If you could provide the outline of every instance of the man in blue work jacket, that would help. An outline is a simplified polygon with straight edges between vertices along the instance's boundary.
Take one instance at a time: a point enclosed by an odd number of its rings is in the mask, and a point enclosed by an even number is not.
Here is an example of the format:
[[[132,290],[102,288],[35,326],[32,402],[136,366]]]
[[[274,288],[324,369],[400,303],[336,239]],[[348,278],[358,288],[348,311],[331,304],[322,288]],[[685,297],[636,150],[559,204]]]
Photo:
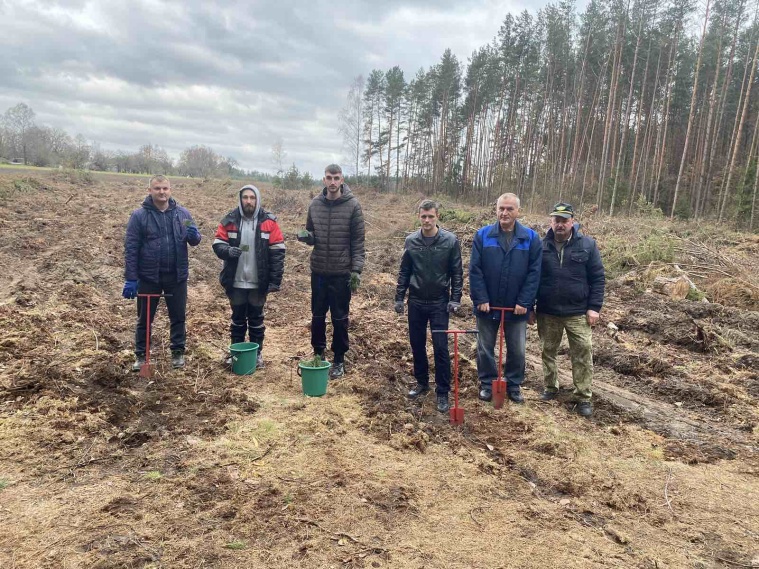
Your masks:
[[[484,401],[492,400],[492,381],[499,376],[494,351],[500,325],[501,313],[490,307],[504,307],[513,308],[513,312],[505,314],[504,331],[507,354],[504,369],[508,398],[515,403],[524,403],[520,387],[524,379],[525,369],[525,351],[528,310],[532,310],[540,281],[542,248],[541,240],[535,231],[522,225],[517,221],[520,211],[520,200],[515,194],[507,193],[500,196],[497,201],[497,222],[482,228],[475,234],[470,259],[470,296],[474,305],[478,331],[477,352],[477,363],[480,386],[479,398]]]

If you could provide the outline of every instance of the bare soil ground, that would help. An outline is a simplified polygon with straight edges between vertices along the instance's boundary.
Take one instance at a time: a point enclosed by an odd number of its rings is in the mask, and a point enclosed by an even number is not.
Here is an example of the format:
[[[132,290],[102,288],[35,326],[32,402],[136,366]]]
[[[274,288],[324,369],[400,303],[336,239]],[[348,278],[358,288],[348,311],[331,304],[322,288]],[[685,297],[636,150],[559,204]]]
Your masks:
[[[264,206],[278,214],[288,245],[284,286],[267,304],[266,368],[250,376],[236,376],[221,365],[228,339],[228,304],[217,280],[220,263],[209,246],[218,220],[235,202],[237,182],[174,180],[173,195],[194,214],[205,240],[192,253],[188,311],[188,366],[179,372],[169,367],[167,315],[160,307],[155,330],[157,374],[149,381],[130,373],[135,307],[121,298],[124,230],[129,213],[144,197],[145,178],[0,171],[0,528],[0,568],[398,567],[411,568],[584,567],[684,568],[759,567],[759,318],[757,296],[759,238],[711,227],[696,236],[685,226],[670,227],[686,244],[677,261],[703,267],[696,283],[714,303],[675,301],[651,292],[636,278],[611,280],[601,323],[594,332],[596,370],[594,418],[586,421],[572,412],[568,355],[562,349],[562,397],[549,405],[538,400],[542,382],[536,330],[529,329],[526,404],[497,410],[479,402],[472,340],[462,340],[461,373],[465,425],[456,428],[435,411],[433,397],[411,404],[404,395],[413,382],[405,319],[392,312],[394,284],[404,236],[414,228],[414,196],[402,197],[357,190],[367,218],[367,267],[351,308],[351,347],[346,378],[330,384],[325,398],[304,398],[295,371],[297,361],[310,353],[308,249],[293,237],[304,222],[309,192],[276,192],[263,186]],[[648,229],[640,220],[586,220],[588,232],[597,238],[604,254],[613,238],[632,239]],[[472,216],[443,224],[461,236],[467,261],[473,231],[493,218],[490,211],[446,203]],[[545,231],[546,217],[527,215],[525,222]],[[472,328],[472,315],[454,317],[455,326]],[[730,260],[715,272],[714,254]],[[698,248],[698,235],[712,236]]]

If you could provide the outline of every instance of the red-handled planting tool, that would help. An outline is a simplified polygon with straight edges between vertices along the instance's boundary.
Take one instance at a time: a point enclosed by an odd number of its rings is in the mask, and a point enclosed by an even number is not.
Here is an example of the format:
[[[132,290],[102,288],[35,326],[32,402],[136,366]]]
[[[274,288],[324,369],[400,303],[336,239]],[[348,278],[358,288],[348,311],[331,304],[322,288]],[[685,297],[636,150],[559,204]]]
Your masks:
[[[507,388],[507,384],[503,376],[503,356],[504,336],[505,332],[504,327],[504,317],[506,312],[513,312],[514,308],[494,307],[490,307],[490,311],[500,311],[501,315],[500,319],[499,334],[499,350],[498,373],[497,379],[492,382],[492,399],[495,410],[503,407]]]
[[[171,297],[171,294],[137,294],[138,298],[146,298],[145,305],[147,311],[146,316],[146,342],[145,363],[141,365],[139,375],[141,377],[150,378],[152,375],[152,366],[150,363],[150,348],[151,326],[151,308],[152,298]]]
[[[458,364],[459,360],[458,353],[458,334],[478,334],[477,330],[431,330],[431,333],[453,334],[454,338],[454,369],[453,373],[454,383],[454,405],[449,409],[450,421],[451,424],[460,425],[464,423],[464,409],[459,407],[459,387]]]

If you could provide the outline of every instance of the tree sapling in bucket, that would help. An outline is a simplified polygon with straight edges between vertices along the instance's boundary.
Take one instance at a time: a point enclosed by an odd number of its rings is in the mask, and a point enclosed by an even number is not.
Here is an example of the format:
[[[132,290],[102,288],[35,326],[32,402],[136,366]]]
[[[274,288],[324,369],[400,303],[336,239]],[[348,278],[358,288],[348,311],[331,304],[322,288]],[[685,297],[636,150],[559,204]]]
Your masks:
[[[298,374],[301,378],[302,388],[304,395],[314,397],[318,397],[322,396],[326,393],[328,381],[328,372],[331,365],[329,361],[323,360],[320,355],[315,355],[312,359],[300,361],[298,365]]]

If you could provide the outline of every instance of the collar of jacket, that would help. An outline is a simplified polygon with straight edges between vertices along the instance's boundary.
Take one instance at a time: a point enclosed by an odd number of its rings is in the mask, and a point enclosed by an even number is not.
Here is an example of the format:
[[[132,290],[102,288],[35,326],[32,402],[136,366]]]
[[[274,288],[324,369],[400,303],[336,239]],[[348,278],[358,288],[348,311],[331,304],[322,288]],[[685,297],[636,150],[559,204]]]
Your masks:
[[[517,221],[515,221],[514,230],[514,239],[524,239],[529,238],[529,234],[526,228]],[[490,228],[487,236],[497,238],[499,233],[499,223],[497,220]]]
[[[328,200],[326,196],[327,196],[327,188],[323,187],[321,194],[319,196],[324,202],[329,203],[335,204],[344,202],[353,197],[352,191],[347,184],[343,183],[341,186],[341,195],[335,200]]]

